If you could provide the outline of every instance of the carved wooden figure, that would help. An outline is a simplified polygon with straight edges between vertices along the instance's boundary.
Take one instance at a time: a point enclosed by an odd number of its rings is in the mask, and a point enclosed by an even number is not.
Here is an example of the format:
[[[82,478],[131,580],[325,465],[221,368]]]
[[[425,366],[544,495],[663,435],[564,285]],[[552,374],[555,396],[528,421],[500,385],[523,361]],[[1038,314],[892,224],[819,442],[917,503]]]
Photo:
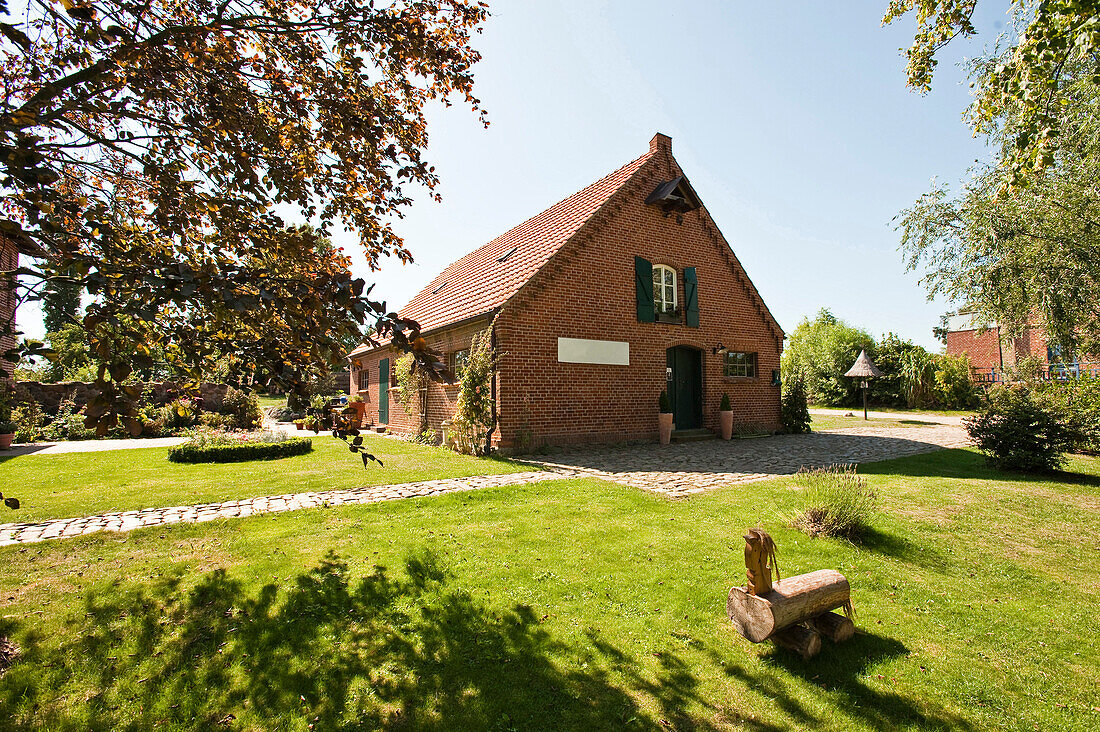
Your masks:
[[[776,555],[776,549],[774,541],[763,529],[751,528],[745,536],[746,543],[744,552],[747,571],[747,581],[746,590],[753,595],[766,594],[772,590],[772,573],[774,569],[776,581],[780,579]]]
[[[854,635],[849,584],[843,575],[833,570],[821,570],[783,579],[779,577],[775,543],[765,531],[753,527],[745,536],[746,587],[731,587],[727,603],[727,613],[739,633],[752,642],[772,641],[777,645],[795,650],[805,658],[815,655],[820,648],[822,635],[834,642],[843,642]],[[842,607],[844,617],[829,611]],[[773,570],[776,578],[772,583]]]

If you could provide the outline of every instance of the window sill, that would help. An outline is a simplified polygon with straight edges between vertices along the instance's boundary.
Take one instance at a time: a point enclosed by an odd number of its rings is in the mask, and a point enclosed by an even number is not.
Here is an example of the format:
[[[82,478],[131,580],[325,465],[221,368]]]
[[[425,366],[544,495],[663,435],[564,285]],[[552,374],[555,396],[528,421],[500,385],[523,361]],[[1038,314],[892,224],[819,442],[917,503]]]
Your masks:
[[[683,319],[681,316],[669,315],[655,315],[655,323],[674,324],[683,324]]]
[[[761,381],[759,377],[735,377],[722,375],[723,381],[729,383],[757,383]]]

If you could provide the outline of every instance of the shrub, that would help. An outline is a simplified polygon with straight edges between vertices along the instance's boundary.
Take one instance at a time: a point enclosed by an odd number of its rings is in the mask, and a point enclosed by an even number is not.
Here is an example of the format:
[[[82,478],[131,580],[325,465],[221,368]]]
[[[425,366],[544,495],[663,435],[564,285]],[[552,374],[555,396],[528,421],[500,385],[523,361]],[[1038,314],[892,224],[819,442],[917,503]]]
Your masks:
[[[834,465],[829,467],[814,469],[801,468],[795,477],[796,482],[807,490],[810,504],[792,521],[792,525],[811,536],[823,536],[855,538],[867,528],[870,516],[874,511],[877,504],[877,495],[862,476],[857,475],[854,465]]]
[[[14,440],[19,443],[29,443],[37,441],[41,436],[41,428],[44,418],[39,404],[33,400],[29,401],[11,410],[11,416],[10,421],[16,425]]]
[[[1055,470],[1065,463],[1064,453],[1072,447],[1073,438],[1057,409],[1027,386],[1006,386],[991,390],[987,402],[976,416],[963,420],[968,433],[975,444],[986,456],[989,464],[1000,469],[1033,472]]]
[[[52,441],[81,440],[94,438],[95,433],[85,426],[84,417],[77,411],[74,396],[71,395],[61,400],[56,417],[42,429],[42,437],[47,440]]]
[[[222,413],[230,417],[229,426],[239,429],[251,430],[257,427],[262,423],[263,415],[257,395],[253,392],[248,392],[231,387],[227,391],[222,404]]]
[[[784,432],[794,434],[801,434],[810,432],[811,417],[808,411],[807,398],[804,379],[801,373],[796,373],[791,374],[783,383],[781,402],[781,424]]]
[[[1035,397],[1045,409],[1055,414],[1067,432],[1068,451],[1094,454],[1100,451],[1100,378],[1081,377],[1077,379],[1043,382],[1035,387]]]
[[[230,429],[236,427],[236,421],[233,416],[214,412],[205,412],[200,415],[198,423],[205,427],[216,430],[221,429]]]
[[[199,419],[199,408],[193,399],[182,397],[170,402],[159,410],[158,417],[169,431],[176,431],[186,429],[195,425]]]
[[[198,435],[182,445],[171,448],[168,455],[170,461],[182,463],[224,463],[279,458],[304,454],[312,451],[312,439],[295,437],[270,432],[257,434],[240,434]]]
[[[659,404],[659,411],[663,414],[667,414],[672,412],[671,402],[666,391],[661,391],[658,402]]]
[[[720,411],[732,411],[731,402],[728,393],[723,393],[721,398],[720,405]]]
[[[933,393],[935,402],[943,408],[952,409],[972,409],[980,403],[980,392],[971,378],[971,363],[966,355],[956,357],[944,354],[936,357]]]

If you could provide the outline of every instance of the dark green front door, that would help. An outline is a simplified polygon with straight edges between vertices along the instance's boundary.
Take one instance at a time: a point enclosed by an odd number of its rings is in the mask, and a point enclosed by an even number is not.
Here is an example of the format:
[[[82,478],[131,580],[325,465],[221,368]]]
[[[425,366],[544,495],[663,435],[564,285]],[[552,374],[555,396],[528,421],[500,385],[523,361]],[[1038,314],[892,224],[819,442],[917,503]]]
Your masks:
[[[380,359],[379,367],[378,392],[378,420],[379,424],[384,425],[388,424],[388,391],[390,383],[389,364],[389,358]]]
[[[676,347],[666,350],[666,360],[669,371],[668,390],[674,417],[674,423],[677,430],[698,428],[702,426],[702,387],[701,354],[699,350],[687,347]]]

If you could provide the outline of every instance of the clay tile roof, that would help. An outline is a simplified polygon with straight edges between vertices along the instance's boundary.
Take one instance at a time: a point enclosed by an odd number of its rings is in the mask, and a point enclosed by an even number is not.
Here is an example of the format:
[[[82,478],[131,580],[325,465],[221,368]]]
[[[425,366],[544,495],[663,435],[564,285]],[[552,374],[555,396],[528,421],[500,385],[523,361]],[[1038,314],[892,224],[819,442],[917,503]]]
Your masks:
[[[652,149],[644,155],[510,230],[448,266],[399,311],[401,316],[416,320],[424,332],[487,313],[503,304],[519,290],[654,154]],[[365,345],[354,350],[352,356],[371,349]]]

